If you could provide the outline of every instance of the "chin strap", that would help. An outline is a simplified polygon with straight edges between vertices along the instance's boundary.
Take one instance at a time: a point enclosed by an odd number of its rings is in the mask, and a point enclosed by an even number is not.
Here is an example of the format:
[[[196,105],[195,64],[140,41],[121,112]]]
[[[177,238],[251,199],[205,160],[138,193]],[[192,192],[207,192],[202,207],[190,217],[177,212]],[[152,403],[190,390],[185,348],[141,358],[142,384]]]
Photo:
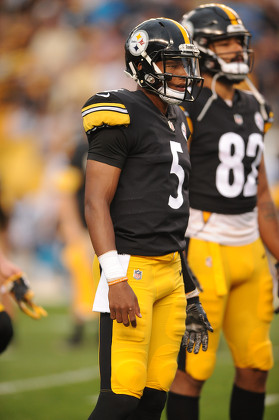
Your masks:
[[[159,95],[160,98],[165,102],[169,104],[179,104],[183,101],[185,94],[184,92],[180,92],[176,91],[175,90],[168,87],[166,89],[166,95],[163,94],[164,88],[162,87],[158,89]],[[173,95],[171,98],[170,95]],[[170,96],[165,96],[168,95]]]
[[[202,110],[198,116],[197,119],[197,121],[201,121],[204,117],[208,110],[212,104],[213,101],[217,99],[217,94],[215,88],[217,79],[222,75],[219,73],[218,73],[213,76],[211,86],[212,95],[209,97]]]
[[[263,96],[261,94],[257,89],[250,79],[247,76],[245,80],[251,91],[258,102],[260,104],[260,108],[263,119],[266,121],[268,120],[268,116],[265,105],[266,105],[266,103]]]

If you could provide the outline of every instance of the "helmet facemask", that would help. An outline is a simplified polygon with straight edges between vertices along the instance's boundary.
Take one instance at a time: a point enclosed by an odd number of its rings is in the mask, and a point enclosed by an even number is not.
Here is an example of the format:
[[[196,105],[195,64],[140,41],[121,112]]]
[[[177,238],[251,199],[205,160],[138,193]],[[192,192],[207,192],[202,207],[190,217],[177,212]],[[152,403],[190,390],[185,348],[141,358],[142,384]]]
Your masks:
[[[228,6],[221,4],[210,3],[201,5],[183,16],[182,20],[182,24],[188,31],[192,37],[195,45],[200,51],[201,55],[200,66],[202,73],[207,73],[228,83],[237,83],[247,78],[248,73],[252,70],[253,62],[253,52],[250,48],[250,43],[251,35],[236,12]],[[240,38],[242,49],[241,56],[242,60],[234,58],[226,61],[226,55],[217,54],[214,50],[214,43],[218,41],[227,40],[231,38]],[[239,49],[235,54],[239,53]]]
[[[199,62],[200,54],[198,49],[184,38],[187,33],[182,26],[168,19],[163,18],[147,20],[131,34],[126,43],[126,73],[131,77],[143,88],[157,95],[165,102],[172,104],[178,104],[184,101],[191,101],[195,100],[201,89],[203,80],[200,75],[199,68]]]
[[[238,35],[241,39],[242,49],[243,49],[242,53],[235,52],[235,57],[228,62],[226,59],[229,54],[233,54],[233,52],[228,53],[218,54],[214,51],[214,41],[223,40],[229,38],[229,37],[216,38],[209,41],[204,39],[198,40],[193,42],[197,45],[201,52],[202,57],[201,64],[202,71],[212,74],[216,74],[225,79],[230,83],[238,83],[245,79],[250,72],[253,66],[253,51],[249,48],[250,38],[248,35]],[[208,48],[213,44],[213,48]],[[239,37],[236,34],[235,37]]]
[[[173,52],[163,51],[161,54],[162,67],[163,71],[161,72],[157,64],[153,64],[155,71],[157,71],[157,76],[160,80],[161,84],[157,90],[159,93],[159,97],[165,102],[173,104],[178,104],[184,101],[194,101],[198,95],[202,87],[203,81],[200,76],[199,65],[199,61],[197,57],[193,56],[177,54]],[[191,45],[185,45],[182,46],[187,48],[188,52],[196,48]],[[175,69],[184,69],[185,74],[181,74],[181,71]],[[198,50],[196,54],[199,54]]]

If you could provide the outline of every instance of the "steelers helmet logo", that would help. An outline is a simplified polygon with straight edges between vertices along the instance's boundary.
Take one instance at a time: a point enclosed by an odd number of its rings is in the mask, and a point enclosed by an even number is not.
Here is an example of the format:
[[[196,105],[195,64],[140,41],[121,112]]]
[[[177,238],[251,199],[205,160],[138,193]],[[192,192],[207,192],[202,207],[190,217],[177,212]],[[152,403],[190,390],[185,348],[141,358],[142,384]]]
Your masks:
[[[149,40],[147,32],[143,30],[137,30],[132,36],[129,42],[129,50],[132,55],[137,56],[138,56],[147,49],[148,45],[148,40]]]

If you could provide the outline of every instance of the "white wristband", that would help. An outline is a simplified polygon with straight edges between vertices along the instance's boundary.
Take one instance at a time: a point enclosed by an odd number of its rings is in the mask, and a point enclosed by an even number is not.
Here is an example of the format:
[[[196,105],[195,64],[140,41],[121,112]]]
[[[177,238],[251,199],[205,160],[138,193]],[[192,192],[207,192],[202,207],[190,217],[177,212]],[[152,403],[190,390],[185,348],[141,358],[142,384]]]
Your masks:
[[[198,296],[199,295],[199,291],[196,287],[194,290],[186,294],[186,299],[187,299]]]
[[[126,276],[126,273],[123,268],[120,261],[116,250],[112,250],[105,253],[99,256],[98,259],[101,266],[103,272],[108,283],[116,279],[121,278]]]

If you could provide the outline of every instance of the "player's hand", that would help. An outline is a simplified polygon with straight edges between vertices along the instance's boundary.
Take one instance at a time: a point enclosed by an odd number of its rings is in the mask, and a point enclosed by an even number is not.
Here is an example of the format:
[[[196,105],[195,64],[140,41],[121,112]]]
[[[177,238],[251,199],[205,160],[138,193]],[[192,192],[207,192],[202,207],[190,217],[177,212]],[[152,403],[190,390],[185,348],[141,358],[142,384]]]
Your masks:
[[[276,273],[277,289],[277,296],[279,299],[279,263],[278,261],[275,265]],[[277,306],[274,311],[276,315],[277,314],[279,313],[279,306]]]
[[[1,288],[2,292],[10,293],[18,305],[21,310],[27,315],[34,319],[39,319],[43,316],[47,316],[47,312],[41,307],[37,305],[33,302],[34,293],[31,289],[28,281],[23,277],[21,272],[21,274],[17,274],[10,277],[4,282]]]
[[[140,310],[137,297],[127,281],[114,284],[109,286],[109,293],[108,293],[110,312],[110,318],[117,321],[118,323],[122,323],[128,327],[131,322],[132,327],[136,327],[137,323],[136,318],[137,317],[141,318]]]
[[[208,347],[208,331],[213,332],[213,329],[201,304],[198,297],[194,297],[187,300],[186,315],[186,330],[182,340],[182,344],[187,350],[190,354],[194,349],[194,354],[198,354],[201,345],[203,351],[206,351]]]

